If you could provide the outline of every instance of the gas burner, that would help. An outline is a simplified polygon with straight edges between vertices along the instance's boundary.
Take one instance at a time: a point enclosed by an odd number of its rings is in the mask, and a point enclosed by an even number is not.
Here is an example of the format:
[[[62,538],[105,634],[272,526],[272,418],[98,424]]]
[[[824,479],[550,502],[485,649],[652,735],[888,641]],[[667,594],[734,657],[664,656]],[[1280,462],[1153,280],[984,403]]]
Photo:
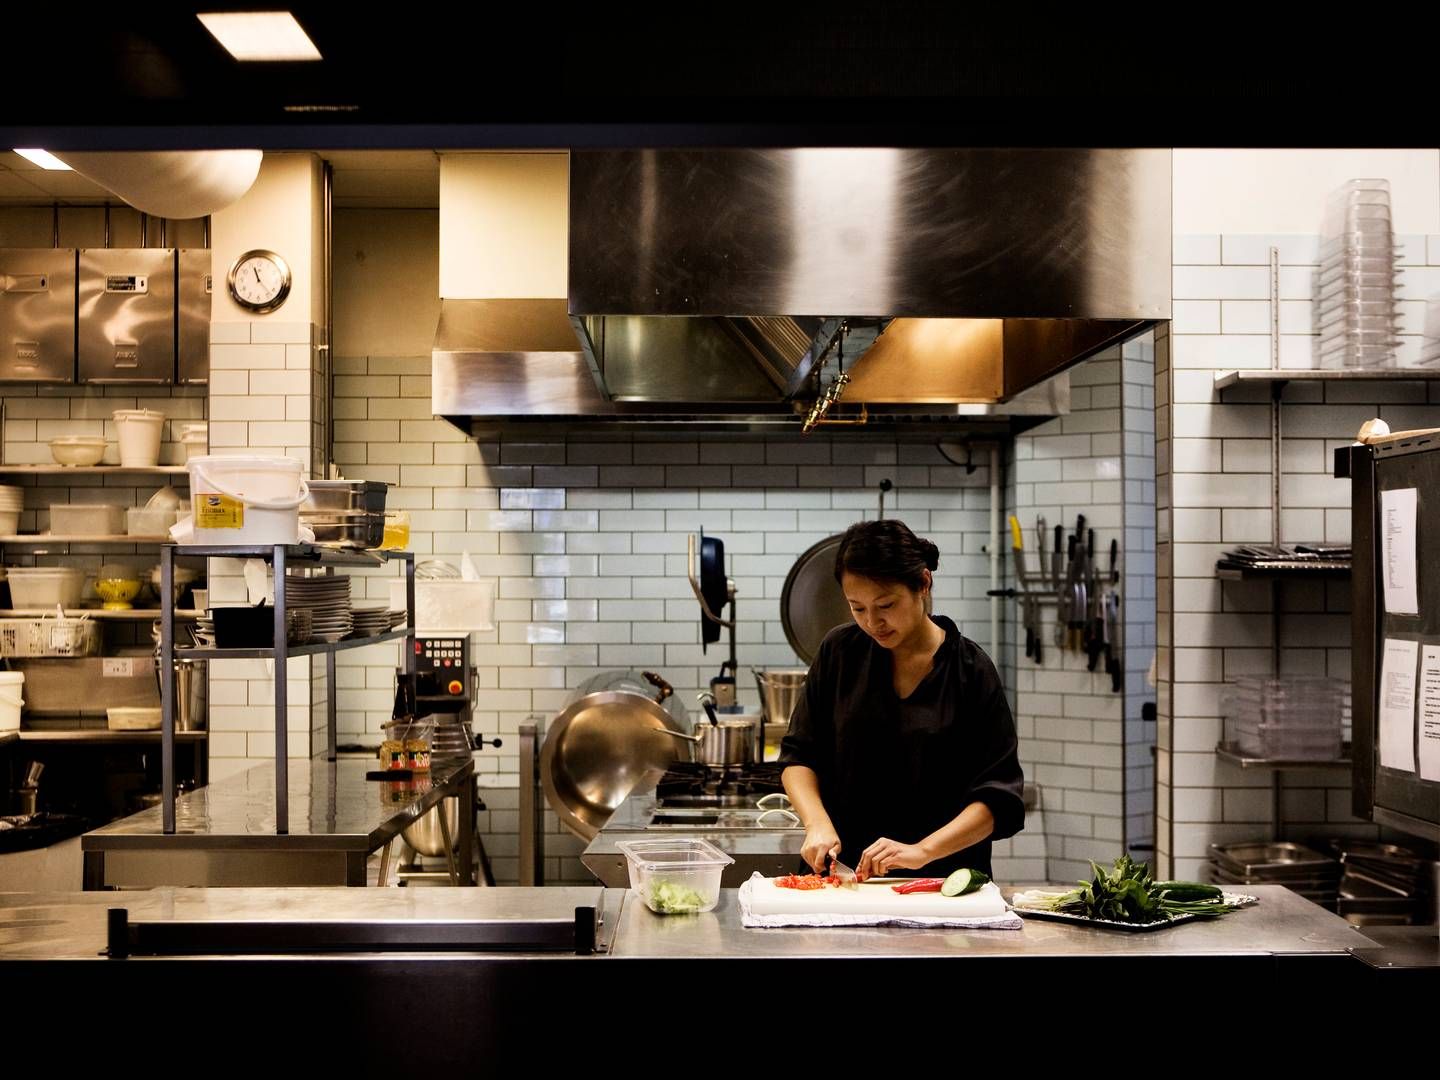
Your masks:
[[[682,797],[688,799],[740,797],[757,798],[767,794],[784,791],[779,777],[783,767],[778,763],[756,763],[740,765],[713,766],[692,762],[675,762],[657,784],[656,794],[661,800]]]

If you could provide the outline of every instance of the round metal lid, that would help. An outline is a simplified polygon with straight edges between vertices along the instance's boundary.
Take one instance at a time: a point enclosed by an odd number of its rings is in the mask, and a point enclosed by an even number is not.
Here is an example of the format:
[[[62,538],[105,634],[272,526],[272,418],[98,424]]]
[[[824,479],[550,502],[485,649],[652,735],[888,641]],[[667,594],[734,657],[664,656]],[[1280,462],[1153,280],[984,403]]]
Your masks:
[[[605,691],[583,695],[559,713],[550,724],[542,750],[540,768],[545,797],[566,827],[586,840],[592,839],[626,797],[651,791],[678,756],[688,756],[689,743],[661,733],[661,729],[674,728],[668,712],[648,696],[621,691]]]
[[[783,587],[780,605],[782,626],[787,640],[799,657],[808,664],[814,657],[826,634],[834,627],[852,621],[852,616],[840,586],[834,576],[835,561],[841,539],[839,534],[817,542],[801,555],[789,572]]]

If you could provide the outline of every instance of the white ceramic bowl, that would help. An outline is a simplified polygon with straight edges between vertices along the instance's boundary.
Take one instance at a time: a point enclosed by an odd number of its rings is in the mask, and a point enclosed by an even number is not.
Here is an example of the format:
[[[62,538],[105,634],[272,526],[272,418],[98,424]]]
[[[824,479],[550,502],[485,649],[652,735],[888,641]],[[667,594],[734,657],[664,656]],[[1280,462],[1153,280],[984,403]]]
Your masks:
[[[65,436],[50,440],[49,444],[52,456],[56,463],[67,466],[90,466],[99,463],[103,458],[108,441],[101,437],[75,436]]]

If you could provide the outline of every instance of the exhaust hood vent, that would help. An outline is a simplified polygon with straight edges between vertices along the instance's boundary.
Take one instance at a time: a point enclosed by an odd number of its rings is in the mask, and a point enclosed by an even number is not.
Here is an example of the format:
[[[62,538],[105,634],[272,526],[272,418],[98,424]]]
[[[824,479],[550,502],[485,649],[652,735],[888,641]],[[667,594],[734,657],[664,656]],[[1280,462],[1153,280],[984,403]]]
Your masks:
[[[802,149],[750,151],[577,151],[570,154],[568,300],[445,301],[435,348],[435,411],[464,425],[545,422],[678,426],[798,428],[842,364],[849,379],[828,418],[854,421],[862,408],[870,427],[976,427],[1034,414],[1036,394],[1007,413],[1006,404],[1034,386],[1059,384],[1066,368],[1169,317],[1170,152],[1143,150]],[[1061,408],[1069,390],[1037,395]]]

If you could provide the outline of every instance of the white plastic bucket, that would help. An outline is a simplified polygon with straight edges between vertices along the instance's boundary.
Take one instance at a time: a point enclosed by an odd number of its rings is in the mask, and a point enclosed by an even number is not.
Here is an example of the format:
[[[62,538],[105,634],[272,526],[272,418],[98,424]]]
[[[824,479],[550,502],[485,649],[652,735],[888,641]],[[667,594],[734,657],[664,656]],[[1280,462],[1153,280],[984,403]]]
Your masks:
[[[288,457],[208,455],[191,458],[187,463],[190,480],[193,528],[183,543],[206,545],[237,545],[293,544],[299,542],[299,508],[310,492],[302,477],[303,463]]]
[[[23,706],[22,689],[24,678],[24,672],[0,672],[0,731],[17,731],[21,726],[21,710]]]
[[[116,427],[120,464],[126,467],[150,467],[158,464],[165,413],[137,408],[137,410],[117,410],[111,415]]]

